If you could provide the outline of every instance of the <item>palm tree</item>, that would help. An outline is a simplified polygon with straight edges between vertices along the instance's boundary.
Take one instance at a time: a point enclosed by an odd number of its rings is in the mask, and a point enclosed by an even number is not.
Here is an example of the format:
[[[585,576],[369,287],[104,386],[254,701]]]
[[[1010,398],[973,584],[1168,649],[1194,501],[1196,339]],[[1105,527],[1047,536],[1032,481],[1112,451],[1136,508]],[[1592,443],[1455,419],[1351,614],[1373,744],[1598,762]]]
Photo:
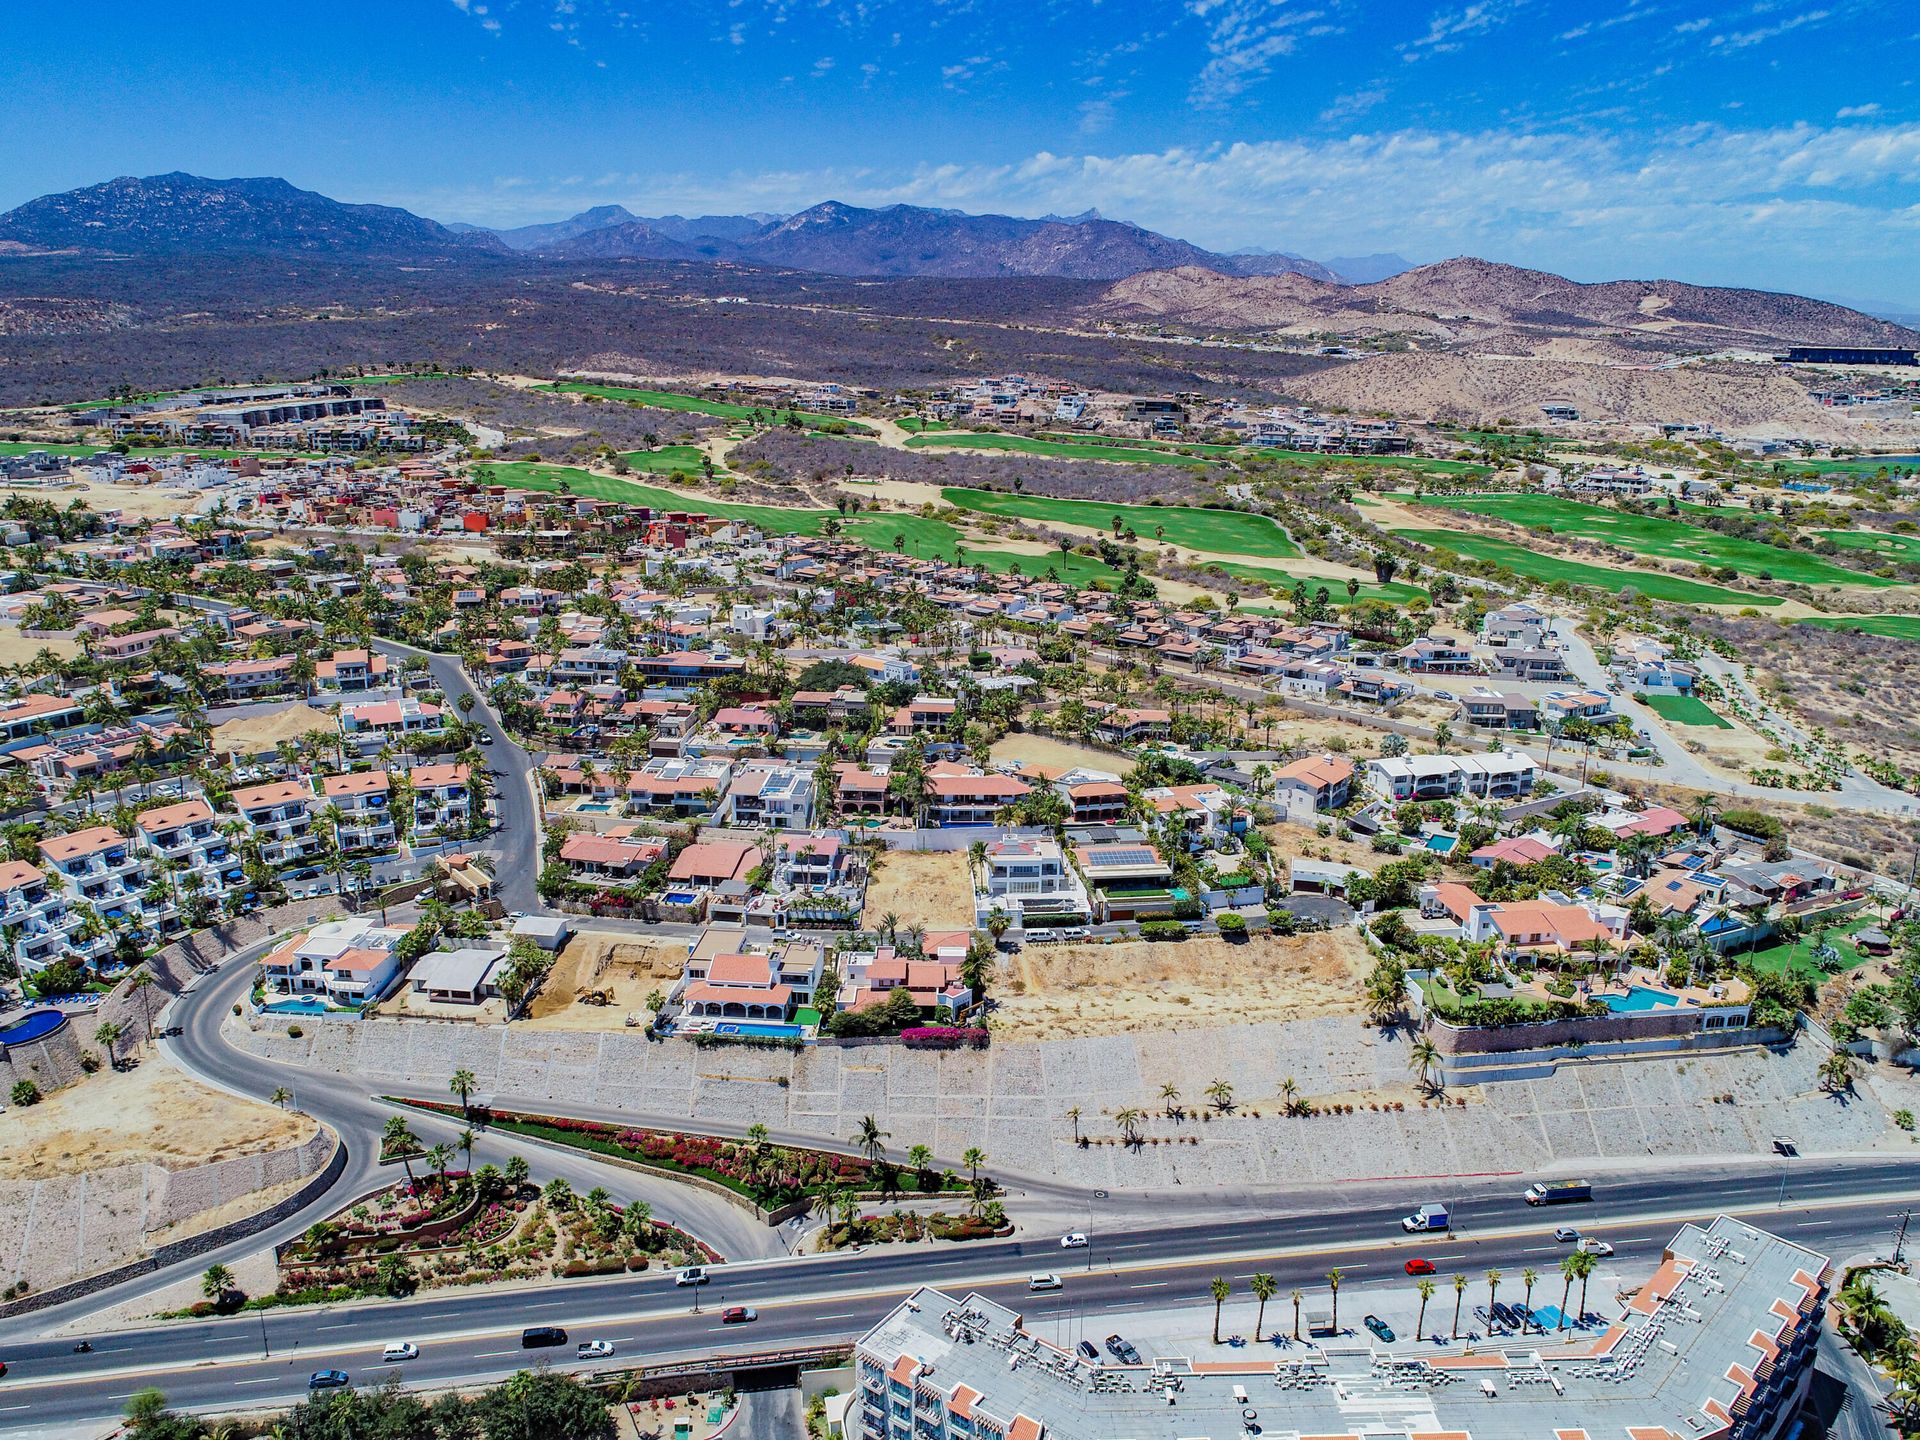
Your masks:
[[[1573,1281],[1578,1278],[1579,1268],[1578,1262],[1583,1252],[1576,1252],[1562,1260],[1559,1268],[1563,1278],[1563,1296],[1559,1312],[1559,1322],[1555,1329],[1567,1329],[1567,1306]]]
[[[1488,1310],[1490,1328],[1497,1298],[1497,1289],[1503,1274],[1496,1268],[1487,1270],[1486,1279],[1489,1290],[1489,1305]]]
[[[980,1167],[987,1162],[986,1152],[978,1147],[970,1147],[962,1153],[961,1160],[969,1169],[970,1183],[977,1200],[981,1194],[981,1182],[979,1174]]]
[[[1259,1344],[1263,1324],[1265,1307],[1268,1302],[1277,1292],[1277,1283],[1272,1275],[1263,1272],[1254,1274],[1250,1280],[1250,1288],[1259,1303],[1253,1335],[1254,1344]]]
[[[1159,1093],[1162,1101],[1164,1114],[1170,1119],[1176,1119],[1181,1112],[1178,1103],[1180,1096],[1179,1088],[1173,1082],[1166,1082],[1161,1085]]]
[[[1575,1266],[1581,1286],[1581,1299],[1578,1311],[1579,1316],[1584,1317],[1586,1310],[1588,1279],[1597,1267],[1598,1257],[1588,1251],[1580,1251],[1571,1257],[1575,1262]]]
[[[1068,1109],[1066,1114],[1073,1126],[1074,1142],[1078,1145],[1080,1138],[1079,1123],[1083,1113],[1081,1106],[1075,1105]]]
[[[908,1149],[908,1162],[918,1174],[924,1175],[931,1167],[933,1156],[931,1148],[924,1144],[916,1144]]]
[[[1437,1093],[1439,1088],[1434,1078],[1439,1066],[1441,1057],[1438,1048],[1429,1037],[1423,1036],[1412,1045],[1409,1054],[1409,1068],[1416,1072],[1419,1084],[1430,1093]]]
[[[472,1155],[474,1144],[477,1138],[475,1131],[469,1125],[461,1132],[457,1142],[465,1157],[465,1167],[470,1175],[472,1171]]]
[[[1229,1111],[1233,1104],[1233,1086],[1224,1079],[1216,1079],[1208,1085],[1206,1092],[1218,1111],[1223,1113]]]
[[[1523,1267],[1522,1276],[1524,1291],[1523,1303],[1525,1312],[1522,1329],[1524,1335],[1528,1323],[1533,1323],[1531,1296],[1538,1279],[1538,1272],[1533,1266]]]
[[[116,1044],[123,1034],[123,1027],[116,1022],[108,1021],[100,1024],[94,1033],[94,1039],[106,1051],[110,1065],[117,1064]]]
[[[219,1262],[209,1266],[203,1274],[201,1288],[203,1295],[209,1300],[217,1304],[232,1287],[234,1278],[233,1273],[229,1267]]]
[[[1139,1127],[1145,1114],[1137,1108],[1128,1107],[1116,1112],[1115,1121],[1121,1129],[1124,1141],[1129,1145],[1138,1145],[1140,1141]]]
[[[1223,1303],[1230,1293],[1230,1283],[1224,1278],[1216,1277],[1210,1281],[1210,1290],[1215,1306],[1212,1341],[1216,1345],[1220,1344],[1219,1323]]]
[[[870,1164],[877,1164],[884,1151],[884,1140],[889,1137],[890,1133],[879,1128],[873,1115],[865,1115],[860,1122],[854,1141],[866,1154]]]
[[[1834,1093],[1845,1092],[1852,1088],[1855,1061],[1852,1056],[1844,1050],[1836,1050],[1818,1067],[1822,1088]]]
[[[1300,1289],[1296,1288],[1289,1293],[1293,1311],[1293,1327],[1292,1338],[1296,1341],[1300,1339],[1300,1316],[1301,1306],[1304,1298],[1303,1293]]]
[[[450,1077],[449,1086],[450,1092],[458,1096],[463,1114],[467,1111],[469,1098],[477,1082],[474,1073],[469,1069],[462,1067],[455,1070]]]
[[[440,1188],[444,1191],[446,1171],[454,1148],[444,1142],[438,1142],[428,1149],[426,1156],[428,1163],[434,1171],[439,1182]]]
[[[412,1155],[418,1151],[419,1142],[402,1116],[393,1116],[388,1118],[383,1127],[383,1153],[397,1154],[401,1160],[411,1189],[414,1183],[414,1178],[410,1163]]]
[[[1420,1308],[1415,1330],[1415,1342],[1422,1338],[1425,1310],[1436,1289],[1434,1281],[1423,1277],[1416,1286],[1420,1299]]]
[[[1337,1333],[1339,1329],[1338,1322],[1338,1297],[1342,1274],[1338,1267],[1328,1272],[1326,1278],[1330,1289],[1332,1300],[1332,1328]]]
[[[1458,1338],[1458,1324],[1464,1293],[1468,1283],[1463,1273],[1454,1275],[1453,1284],[1456,1297],[1456,1303],[1450,1335],[1450,1338]]]
[[[270,1097],[270,1102],[283,1107],[292,1099],[292,1092],[287,1087],[281,1086],[275,1088]]]

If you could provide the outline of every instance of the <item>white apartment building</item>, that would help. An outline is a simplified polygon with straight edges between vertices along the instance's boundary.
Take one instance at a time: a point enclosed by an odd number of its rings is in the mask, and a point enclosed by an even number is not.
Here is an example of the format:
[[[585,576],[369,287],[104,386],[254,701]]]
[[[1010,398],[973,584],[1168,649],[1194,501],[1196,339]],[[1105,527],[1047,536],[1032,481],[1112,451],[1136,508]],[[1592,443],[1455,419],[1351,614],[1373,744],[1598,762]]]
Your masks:
[[[321,779],[322,809],[330,807],[339,811],[339,818],[334,821],[335,842],[342,852],[392,849],[398,838],[391,806],[391,779],[386,771],[375,770],[328,776]]]
[[[1018,927],[1084,923],[1092,911],[1086,888],[1066,860],[1060,845],[1050,840],[1007,839],[987,844],[984,873],[975,876],[976,925],[983,926],[995,910],[1005,915]]]
[[[321,853],[323,841],[312,820],[316,800],[310,788],[300,781],[284,780],[234,791],[231,803],[260,845],[263,862],[277,868],[310,860]]]

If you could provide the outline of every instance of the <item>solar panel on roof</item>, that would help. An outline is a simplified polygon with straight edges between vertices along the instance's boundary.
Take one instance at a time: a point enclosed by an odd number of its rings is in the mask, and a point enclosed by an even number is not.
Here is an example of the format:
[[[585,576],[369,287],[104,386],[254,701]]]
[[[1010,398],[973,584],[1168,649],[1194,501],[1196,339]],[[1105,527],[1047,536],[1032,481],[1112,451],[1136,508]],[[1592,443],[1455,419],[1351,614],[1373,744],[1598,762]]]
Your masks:
[[[1099,865],[1138,865],[1155,863],[1154,853],[1144,848],[1126,848],[1122,849],[1104,851],[1093,857]]]

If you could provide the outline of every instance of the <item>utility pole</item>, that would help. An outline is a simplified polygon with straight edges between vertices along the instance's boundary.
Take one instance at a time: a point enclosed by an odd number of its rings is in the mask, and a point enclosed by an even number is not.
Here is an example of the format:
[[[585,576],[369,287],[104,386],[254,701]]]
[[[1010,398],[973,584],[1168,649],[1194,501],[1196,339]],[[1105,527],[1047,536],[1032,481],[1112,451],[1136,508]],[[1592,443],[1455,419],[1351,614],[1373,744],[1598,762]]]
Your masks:
[[[1906,1235],[1911,1216],[1911,1208],[1900,1211],[1891,1260],[1897,1266],[1902,1262]]]

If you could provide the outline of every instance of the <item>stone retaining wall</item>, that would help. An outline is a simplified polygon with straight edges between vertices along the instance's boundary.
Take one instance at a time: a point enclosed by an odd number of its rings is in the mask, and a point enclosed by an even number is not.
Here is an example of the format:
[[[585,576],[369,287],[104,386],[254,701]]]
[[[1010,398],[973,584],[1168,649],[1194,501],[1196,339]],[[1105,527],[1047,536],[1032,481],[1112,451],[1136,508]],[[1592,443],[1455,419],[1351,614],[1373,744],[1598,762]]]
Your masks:
[[[66,1017],[66,1022],[50,1033],[28,1042],[0,1046],[0,1103],[6,1103],[15,1084],[21,1081],[31,1081],[44,1095],[76,1082],[84,1076],[78,1026],[84,1015]]]
[[[39,1181],[0,1181],[0,1212],[15,1220],[0,1227],[0,1281],[27,1281],[28,1296],[0,1309],[0,1315],[54,1303],[63,1296],[85,1294],[267,1227],[321,1193],[344,1168],[346,1150],[324,1127],[302,1145],[174,1171],[152,1164],[122,1165]],[[290,1198],[262,1212],[149,1251],[146,1236],[268,1187],[304,1178],[309,1180]]]
[[[23,1297],[0,1305],[0,1317],[34,1311],[109,1289],[126,1281],[211,1252],[231,1242],[265,1230],[297,1213],[330,1188],[345,1170],[348,1150],[329,1136],[328,1162],[311,1176],[306,1184],[274,1206],[230,1223],[156,1248],[150,1253],[48,1288],[33,1290]]]

